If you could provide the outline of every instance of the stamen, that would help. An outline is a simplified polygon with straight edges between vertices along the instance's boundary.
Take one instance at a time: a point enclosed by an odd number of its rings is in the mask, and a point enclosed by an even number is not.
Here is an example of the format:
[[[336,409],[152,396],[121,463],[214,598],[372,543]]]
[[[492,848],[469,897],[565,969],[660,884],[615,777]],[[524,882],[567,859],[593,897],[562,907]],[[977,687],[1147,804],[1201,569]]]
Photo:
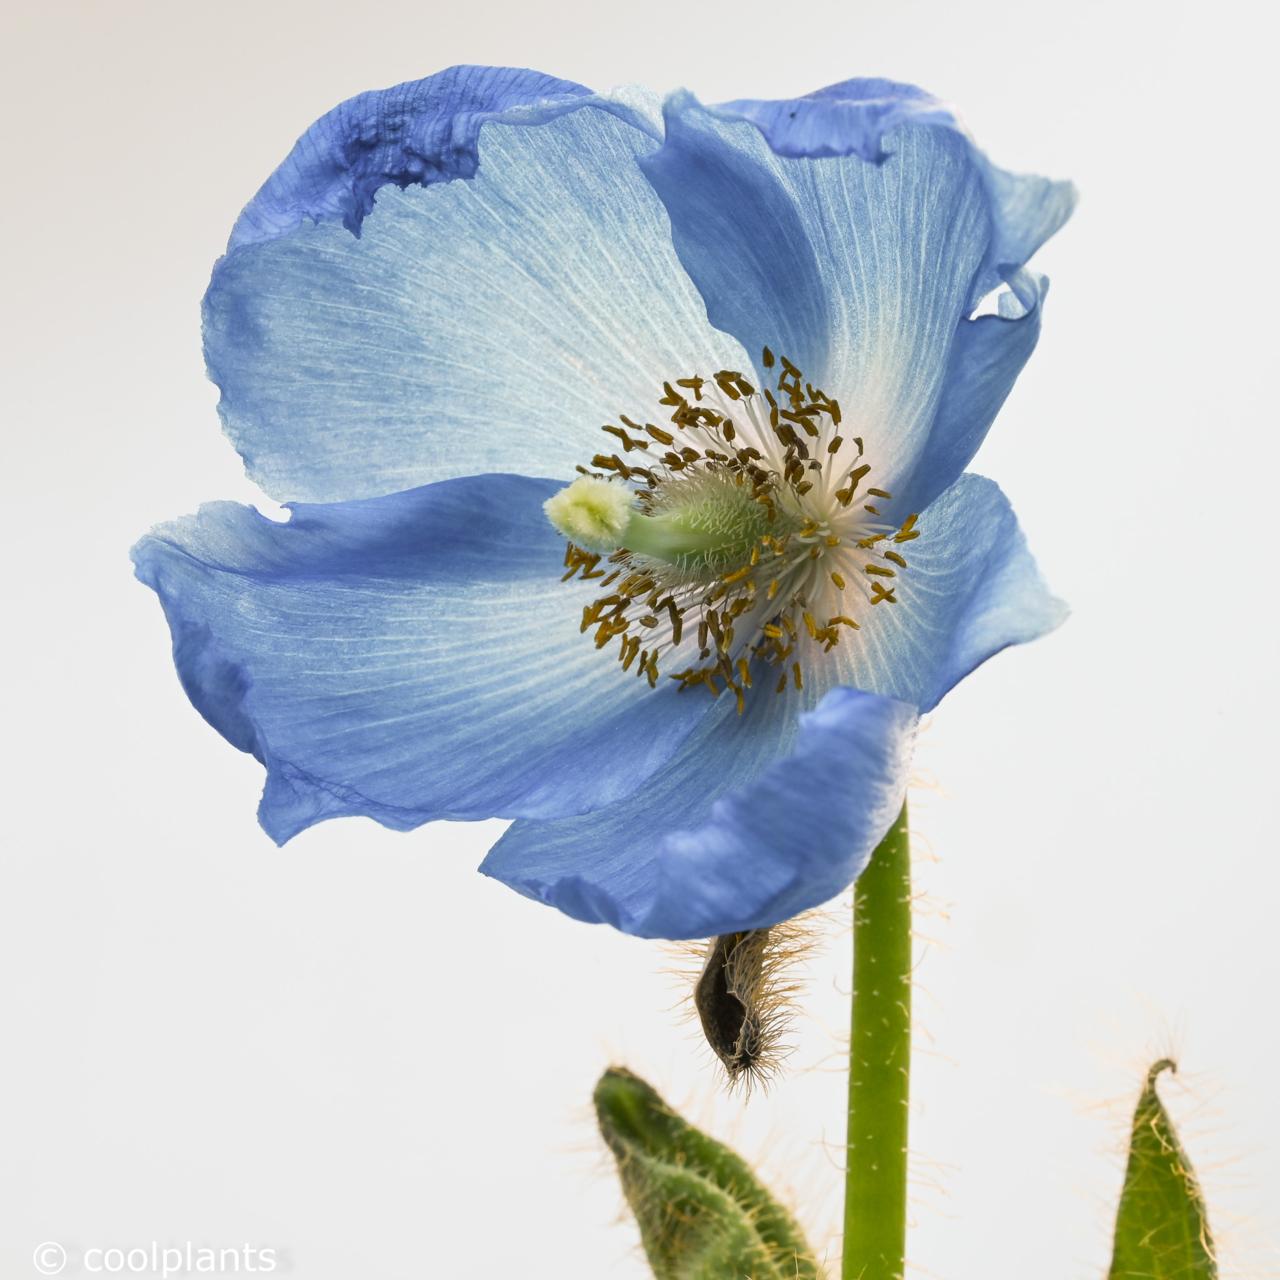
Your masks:
[[[617,640],[619,666],[657,687],[662,662],[673,656],[684,666],[670,675],[682,691],[702,686],[714,697],[730,690],[741,713],[758,665],[778,669],[776,692],[804,688],[804,663],[830,651],[860,627],[845,600],[851,584],[868,604],[897,603],[897,578],[908,562],[893,547],[921,536],[913,513],[894,528],[875,503],[892,500],[888,489],[863,485],[872,472],[862,437],[841,435],[842,408],[788,360],[766,348],[761,359],[773,383],[759,390],[739,371],[724,370],[665,381],[658,402],[667,411],[668,427],[623,416],[603,429],[619,452],[597,453],[575,481],[544,504],[548,517],[567,540],[564,578],[597,582],[603,593],[583,609],[581,628],[600,649]],[[648,453],[641,467],[627,459]]]

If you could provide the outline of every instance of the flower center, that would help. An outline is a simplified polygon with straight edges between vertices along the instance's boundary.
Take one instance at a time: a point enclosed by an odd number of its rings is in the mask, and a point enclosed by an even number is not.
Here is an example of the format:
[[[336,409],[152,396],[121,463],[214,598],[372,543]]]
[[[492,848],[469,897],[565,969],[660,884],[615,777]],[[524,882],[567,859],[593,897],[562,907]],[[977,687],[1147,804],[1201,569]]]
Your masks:
[[[668,673],[686,689],[701,685],[715,695],[731,690],[741,713],[747,691],[762,671],[772,666],[775,692],[803,688],[805,665],[860,629],[854,614],[862,607],[897,603],[897,577],[908,565],[897,547],[919,536],[914,513],[895,526],[878,507],[891,493],[866,485],[871,473],[860,438],[841,435],[841,405],[807,382],[799,369],[765,348],[763,367],[778,370],[774,387],[758,391],[737,371],[721,370],[709,380],[694,376],[664,383],[661,404],[673,429],[622,418],[604,428],[621,451],[596,454],[577,480],[547,501],[544,511],[567,540],[564,579],[596,580],[603,593],[583,609],[582,632],[592,631],[599,649],[617,640],[619,664],[657,686],[660,662],[678,667]]]

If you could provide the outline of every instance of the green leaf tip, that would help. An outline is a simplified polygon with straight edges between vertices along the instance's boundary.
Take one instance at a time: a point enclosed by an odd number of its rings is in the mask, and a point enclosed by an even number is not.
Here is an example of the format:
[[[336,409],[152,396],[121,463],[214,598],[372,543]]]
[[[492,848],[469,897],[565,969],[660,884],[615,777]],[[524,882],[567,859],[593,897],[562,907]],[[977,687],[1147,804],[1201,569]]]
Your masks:
[[[743,1159],[680,1118],[647,1083],[623,1068],[608,1068],[596,1086],[594,1101],[601,1134],[616,1159],[624,1193],[638,1223],[646,1255],[657,1280],[821,1280],[824,1275],[791,1215],[772,1198]]]
[[[1166,1057],[1151,1066],[1134,1115],[1126,1175],[1116,1222],[1113,1257],[1108,1280],[1216,1280],[1218,1272],[1206,1209],[1197,1178],[1157,1090],[1157,1078],[1166,1071],[1177,1071],[1176,1063]]]

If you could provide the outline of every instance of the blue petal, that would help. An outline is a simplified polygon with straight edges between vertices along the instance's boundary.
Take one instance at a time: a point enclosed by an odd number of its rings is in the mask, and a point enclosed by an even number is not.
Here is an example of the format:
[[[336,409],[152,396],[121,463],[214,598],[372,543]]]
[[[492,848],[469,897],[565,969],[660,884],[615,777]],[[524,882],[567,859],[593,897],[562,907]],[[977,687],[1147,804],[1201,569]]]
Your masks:
[[[704,295],[710,322],[739,338],[754,357],[765,344],[783,351],[838,399],[867,445],[878,476],[896,490],[920,467],[945,472],[948,458],[976,448],[1038,332],[1038,299],[1019,292],[1028,322],[996,339],[985,322],[969,320],[980,299],[1003,282],[1028,279],[1020,267],[1068,217],[1076,199],[1071,184],[1009,174],[991,164],[964,135],[950,109],[920,89],[883,80],[851,80],[798,99],[773,102],[741,100],[706,109],[685,93],[667,101],[665,146],[640,162],[670,212],[680,258]],[[921,451],[937,446],[944,456],[935,467],[921,460]]]
[[[179,676],[197,709],[235,746],[254,753],[269,771],[259,819],[278,842],[324,818],[360,813],[402,830],[434,818],[551,817],[578,812],[625,797],[666,761],[707,709],[703,700],[680,696],[673,682],[650,691],[645,681],[625,676],[578,631],[582,604],[599,593],[592,583],[560,584],[564,545],[540,510],[554,483],[491,475],[447,482],[377,500],[295,508],[288,523],[272,522],[249,508],[222,502],[151,533],[133,551],[139,577],[158,592],[170,624]]]
[[[827,281],[817,255],[814,233],[766,149],[749,130],[721,127],[686,94],[669,99],[665,109],[666,137],[661,149],[640,159],[640,166],[670,213],[673,239],[681,261],[703,295],[710,324],[736,337],[755,360],[767,344],[783,352],[817,378],[825,368],[831,319]]]
[[[855,78],[825,87],[800,98],[773,101],[742,99],[717,105],[712,111],[726,119],[747,119],[758,128],[778,155],[796,158],[857,156],[865,161],[878,162],[887,158],[883,145],[885,135],[901,125],[911,123],[958,127],[952,110],[925,90],[912,85],[880,78]]]
[[[740,719],[726,697],[688,740],[684,748],[631,799],[579,818],[515,822],[490,853],[480,870],[581,920],[604,923],[643,937],[698,938],[776,923],[833,897],[857,877],[898,812],[904,795],[916,722],[915,711],[901,703],[841,687],[828,692],[814,709],[799,715],[792,697],[757,696]]]
[[[476,172],[478,134],[485,121],[514,108],[565,103],[591,94],[586,87],[528,69],[458,65],[426,78],[361,94],[338,105],[308,128],[285,159],[242,212],[232,232],[228,249],[286,234],[305,221],[339,220],[357,235],[379,189],[389,183],[402,187],[470,177]]]
[[[1038,340],[1041,324],[1041,307],[1049,286],[1047,278],[1019,270],[1009,277],[1010,290],[1000,295],[998,312],[962,320],[955,337],[935,419],[910,474],[895,481],[893,511],[902,515],[922,511],[960,476],[977,451]]]
[[[252,477],[274,496],[326,501],[374,496],[456,476],[496,471],[568,477],[607,443],[599,428],[622,414],[651,417],[664,380],[709,367],[744,367],[738,344],[709,326],[701,299],[675,257],[665,212],[634,162],[656,145],[652,124],[637,110],[594,97],[490,119],[477,144],[471,115],[462,136],[474,144],[445,176],[471,172],[469,180],[405,189],[384,185],[357,238],[335,222],[298,222],[273,238],[239,244],[216,267],[204,308],[206,358],[221,391],[220,414]],[[415,121],[395,138],[428,126]]]
[[[975,284],[972,296],[973,303],[1030,260],[1039,247],[1066,223],[1075,207],[1077,194],[1074,184],[1033,175],[1017,175],[1000,169],[984,159],[984,173],[993,206],[994,232],[983,273]]]
[[[667,137],[662,148],[639,162],[670,212],[675,248],[703,295],[711,323],[733,334],[755,357],[766,344],[795,360],[809,379],[840,399],[849,433],[863,437],[878,477],[888,481],[910,469],[931,425],[957,326],[990,242],[990,212],[983,180],[968,142],[952,129],[913,125],[899,127],[890,140],[892,155],[877,165],[854,154],[815,160],[778,157],[754,124],[720,119],[686,94],[677,94],[666,105]]]
[[[921,536],[900,548],[909,562],[895,583],[898,602],[863,610],[854,643],[841,643],[830,655],[838,681],[909,702],[928,712],[951,688],[983,662],[1007,646],[1035,639],[1061,624],[1067,607],[1049,592],[1028,549],[1010,504],[994,481],[966,473],[925,510],[918,523]]]
[[[888,158],[884,138],[902,125],[928,125],[964,132],[956,113],[948,105],[916,86],[883,79],[850,79],[793,100],[736,100],[711,109],[722,118],[750,120],[761,132],[778,155],[795,158],[854,156],[877,164]],[[970,307],[998,283],[1002,276],[1025,264],[1040,246],[1066,222],[1077,200],[1073,184],[1032,175],[1015,175],[993,165],[982,153],[971,147],[973,162],[981,173],[991,208],[992,235],[983,265],[970,293]]]

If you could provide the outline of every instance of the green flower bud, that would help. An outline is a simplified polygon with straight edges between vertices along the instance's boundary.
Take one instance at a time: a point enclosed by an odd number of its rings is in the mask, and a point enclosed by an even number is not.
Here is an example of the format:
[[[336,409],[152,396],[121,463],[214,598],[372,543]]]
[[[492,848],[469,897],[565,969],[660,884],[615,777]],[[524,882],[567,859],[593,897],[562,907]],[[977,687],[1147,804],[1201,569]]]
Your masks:
[[[1150,1069],[1134,1117],[1125,1181],[1117,1217],[1110,1280],[1215,1280],[1218,1272],[1205,1204],[1193,1169],[1156,1089],[1157,1078],[1164,1070],[1177,1070],[1173,1061],[1164,1058]]]
[[[793,1217],[772,1198],[740,1156],[683,1121],[646,1083],[624,1069],[611,1068],[599,1079],[594,1098],[601,1133],[617,1161],[624,1192],[637,1219],[648,1259],[657,1280],[816,1280],[823,1274]]]

